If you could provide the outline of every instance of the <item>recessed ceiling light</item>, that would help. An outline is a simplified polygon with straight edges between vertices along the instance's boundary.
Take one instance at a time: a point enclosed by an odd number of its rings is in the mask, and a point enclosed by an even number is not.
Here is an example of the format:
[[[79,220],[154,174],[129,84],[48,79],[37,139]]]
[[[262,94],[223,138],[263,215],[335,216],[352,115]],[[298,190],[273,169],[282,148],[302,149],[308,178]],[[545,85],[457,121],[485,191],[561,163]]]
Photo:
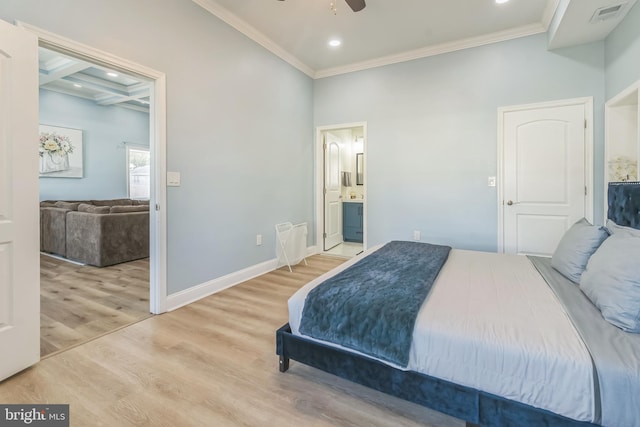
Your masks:
[[[336,39],[333,39],[329,41],[329,45],[332,47],[336,47],[340,46],[342,42],[340,40]]]
[[[77,83],[72,84],[74,85],[74,87],[78,88],[82,88],[82,85],[81,85]]]
[[[118,77],[118,74],[114,72],[108,72],[107,75],[111,77]]]
[[[502,4],[507,2],[510,0],[496,0],[494,1],[498,4]]]

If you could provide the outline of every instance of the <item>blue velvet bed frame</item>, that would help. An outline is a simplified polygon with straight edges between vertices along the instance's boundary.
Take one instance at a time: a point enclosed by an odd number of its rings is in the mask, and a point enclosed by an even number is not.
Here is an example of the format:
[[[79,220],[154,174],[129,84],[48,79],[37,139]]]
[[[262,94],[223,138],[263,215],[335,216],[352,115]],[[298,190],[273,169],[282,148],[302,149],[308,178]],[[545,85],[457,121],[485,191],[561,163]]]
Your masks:
[[[576,421],[551,412],[433,377],[411,371],[403,371],[366,357],[310,340],[304,337],[293,335],[288,323],[276,331],[276,352],[279,357],[279,370],[285,373],[289,367],[289,361],[294,360],[354,382],[467,421],[467,426],[506,426],[529,427],[552,426],[564,427],[595,426],[595,424]],[[640,183],[610,183],[608,190],[608,217],[620,225],[640,228]]]

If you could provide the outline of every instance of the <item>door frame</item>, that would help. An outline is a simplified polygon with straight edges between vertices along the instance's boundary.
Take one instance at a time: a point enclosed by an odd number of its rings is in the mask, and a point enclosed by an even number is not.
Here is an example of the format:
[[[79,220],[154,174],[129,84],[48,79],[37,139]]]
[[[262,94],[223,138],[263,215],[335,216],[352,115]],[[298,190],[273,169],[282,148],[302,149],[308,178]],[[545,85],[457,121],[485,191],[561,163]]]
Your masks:
[[[167,252],[167,240],[166,185],[166,122],[166,75],[163,73],[87,45],[66,38],[21,21],[16,21],[14,24],[38,36],[39,46],[53,50],[122,72],[139,76],[151,82],[149,123],[150,127],[150,147],[152,159],[151,177],[150,224],[150,305],[149,309],[152,314],[159,314],[165,312],[167,304],[167,274],[166,270]]]
[[[367,147],[368,138],[367,131],[367,121],[321,126],[316,126],[315,147],[315,201],[316,243],[317,253],[323,253],[324,213],[324,199],[323,195],[324,183],[324,169],[323,132],[340,130],[361,127],[363,130],[363,151],[365,154],[363,161],[363,180],[365,184],[363,190],[363,228],[365,231],[363,239],[363,249],[367,248],[368,233],[366,232],[367,228],[367,213],[368,199],[367,194],[368,184]]]
[[[499,253],[504,253],[504,187],[503,183],[504,179],[504,134],[503,130],[505,113],[546,108],[580,105],[584,106],[585,116],[585,170],[584,181],[586,185],[586,193],[584,199],[585,218],[593,224],[594,210],[594,169],[593,152],[594,148],[593,139],[593,97],[578,98],[559,100],[537,103],[499,107],[498,109],[497,150],[497,205],[498,219],[497,248]]]

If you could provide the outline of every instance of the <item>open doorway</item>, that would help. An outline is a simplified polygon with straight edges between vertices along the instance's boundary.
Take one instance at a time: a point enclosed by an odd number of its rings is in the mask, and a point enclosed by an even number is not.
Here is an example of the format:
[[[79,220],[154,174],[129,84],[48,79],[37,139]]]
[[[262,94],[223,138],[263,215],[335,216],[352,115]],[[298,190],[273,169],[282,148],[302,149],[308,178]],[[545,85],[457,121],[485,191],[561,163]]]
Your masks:
[[[41,280],[40,305],[41,357],[57,353],[139,321],[150,316],[150,272],[149,268],[150,226],[150,99],[153,82],[50,49],[39,47],[39,87],[40,159],[39,172],[41,251],[40,274]]]
[[[127,110],[147,111],[146,135],[144,141],[116,138],[116,149],[122,156],[122,174],[116,178],[127,188],[127,194],[121,199],[131,199],[129,180],[135,178],[139,183],[146,180],[149,184],[145,210],[149,217],[145,227],[138,225],[137,229],[146,233],[147,257],[133,260],[131,264],[121,262],[103,267],[81,266],[52,257],[44,257],[51,263],[61,262],[66,269],[86,278],[92,276],[87,271],[93,269],[107,275],[98,281],[109,286],[117,279],[126,284],[126,288],[136,288],[135,282],[144,283],[141,297],[136,297],[138,291],[132,291],[133,298],[126,298],[129,302],[133,301],[142,306],[143,317],[166,311],[166,192],[163,183],[166,177],[166,79],[164,74],[93,48],[56,35],[22,22],[16,22],[18,26],[38,36],[40,47],[78,62],[75,66],[80,69],[87,69],[83,63],[89,63],[91,68],[96,68],[98,73],[110,72],[139,81],[129,88],[130,93],[122,93],[117,85],[113,87],[120,100],[131,105],[127,107],[117,107],[121,112]],[[92,291],[86,286],[83,291],[93,295],[85,300],[91,312],[105,314],[103,309],[93,301],[99,296],[105,296],[114,311],[111,315],[106,314],[104,324],[97,328],[95,323],[83,327],[88,331],[93,330],[94,336],[84,339],[89,340],[137,321],[130,318],[124,325],[112,322],[116,312],[124,311],[124,305],[119,297],[104,295],[103,290]],[[129,146],[145,146],[148,151],[147,176],[140,175],[144,170],[135,165],[132,169],[126,154]],[[97,90],[103,89],[97,76],[89,75],[84,78],[88,87]],[[67,283],[70,292],[80,284],[64,273],[59,281]],[[118,102],[103,92],[102,96],[94,94],[94,102],[98,99],[106,105]],[[73,310],[66,310],[69,319],[82,320],[84,315]],[[83,173],[95,172],[100,165],[87,166]],[[68,79],[67,83],[83,85],[79,80]],[[126,119],[120,126],[128,126]],[[95,208],[105,210],[98,203]],[[86,151],[81,158],[85,162]],[[63,297],[62,302],[71,303]],[[141,200],[135,205],[144,205]],[[137,168],[135,175],[130,172]],[[123,251],[115,250],[117,254]]]
[[[365,153],[366,139],[366,123],[351,124],[321,127],[317,129],[316,181],[317,229],[317,240],[321,253],[350,258],[362,252],[366,247],[366,157]]]

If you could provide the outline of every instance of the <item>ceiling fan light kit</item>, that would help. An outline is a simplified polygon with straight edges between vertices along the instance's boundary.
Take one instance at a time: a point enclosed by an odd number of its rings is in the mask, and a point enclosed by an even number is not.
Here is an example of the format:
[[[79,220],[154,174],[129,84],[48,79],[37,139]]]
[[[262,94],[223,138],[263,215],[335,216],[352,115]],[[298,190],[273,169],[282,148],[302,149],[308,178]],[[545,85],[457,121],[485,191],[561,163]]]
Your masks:
[[[335,0],[331,0],[329,5],[331,10],[334,14],[335,15],[337,15],[337,11],[336,4]]]

